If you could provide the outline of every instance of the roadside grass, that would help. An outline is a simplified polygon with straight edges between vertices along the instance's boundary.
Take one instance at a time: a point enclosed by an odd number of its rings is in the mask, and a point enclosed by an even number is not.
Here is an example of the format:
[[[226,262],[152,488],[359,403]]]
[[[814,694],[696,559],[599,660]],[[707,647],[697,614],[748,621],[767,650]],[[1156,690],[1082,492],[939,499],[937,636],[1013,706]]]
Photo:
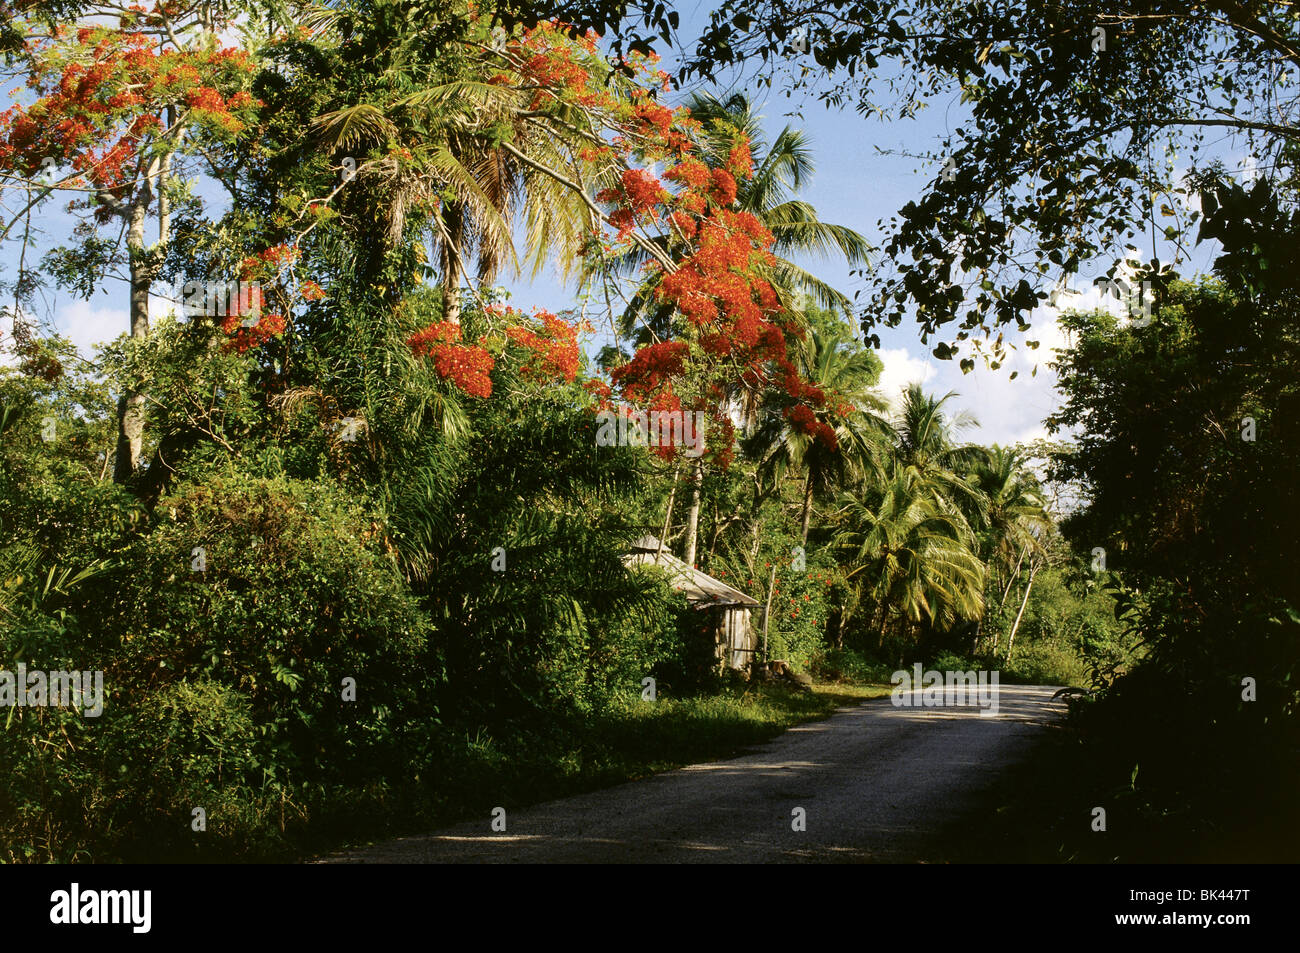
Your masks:
[[[677,698],[661,696],[653,703],[632,695],[580,721],[539,726],[514,726],[497,737],[477,731],[450,741],[430,768],[433,776],[404,788],[353,792],[307,813],[302,826],[286,832],[300,857],[367,845],[388,838],[419,834],[472,818],[481,818],[487,831],[493,807],[516,808],[614,785],[691,764],[734,757],[798,724],[823,719],[841,708],[890,694],[890,685],[851,683],[814,683],[812,693],[770,684],[729,687],[716,694]]]

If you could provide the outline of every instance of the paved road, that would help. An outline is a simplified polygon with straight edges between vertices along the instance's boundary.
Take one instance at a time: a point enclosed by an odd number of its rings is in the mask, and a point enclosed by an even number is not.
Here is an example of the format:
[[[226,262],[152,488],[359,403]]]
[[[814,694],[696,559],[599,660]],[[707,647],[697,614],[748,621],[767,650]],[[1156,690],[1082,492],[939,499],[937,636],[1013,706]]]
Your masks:
[[[996,715],[982,717],[975,707],[895,708],[887,697],[840,710],[827,720],[801,725],[735,759],[692,766],[595,792],[509,811],[506,832],[492,833],[488,817],[424,836],[406,838],[323,859],[332,863],[555,862],[639,863],[910,861],[943,854],[935,835],[974,804],[1003,768],[1023,758],[1047,723],[1064,712],[1065,705],[1051,699],[1055,687],[1002,686]],[[806,830],[793,830],[794,808],[806,811]]]

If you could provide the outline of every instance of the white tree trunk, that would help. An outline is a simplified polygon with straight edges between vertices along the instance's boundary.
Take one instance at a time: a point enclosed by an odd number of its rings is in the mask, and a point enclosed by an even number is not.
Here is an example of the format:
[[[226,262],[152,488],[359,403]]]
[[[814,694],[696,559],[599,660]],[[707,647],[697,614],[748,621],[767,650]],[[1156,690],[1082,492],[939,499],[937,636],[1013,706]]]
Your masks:
[[[1023,598],[1008,639],[1008,648],[1006,660],[1009,664],[1012,654],[1014,639],[1028,600],[1036,572],[1041,565],[1041,561],[1036,563],[1031,561],[1030,572]]]
[[[697,460],[693,466],[691,474],[691,501],[688,516],[687,531],[684,560],[689,566],[694,567],[696,558],[701,497],[701,486],[703,475],[703,464]]]

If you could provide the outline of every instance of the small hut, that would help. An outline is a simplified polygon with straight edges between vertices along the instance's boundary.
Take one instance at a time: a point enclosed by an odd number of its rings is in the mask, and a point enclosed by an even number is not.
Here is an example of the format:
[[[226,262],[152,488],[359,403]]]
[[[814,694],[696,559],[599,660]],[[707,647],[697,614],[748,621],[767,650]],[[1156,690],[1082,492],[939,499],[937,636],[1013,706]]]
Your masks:
[[[683,593],[689,603],[696,611],[707,614],[709,631],[714,635],[716,657],[725,665],[735,669],[745,670],[753,660],[757,649],[757,637],[751,624],[751,612],[761,605],[757,600],[709,575],[696,569],[674,556],[653,536],[645,535],[634,542],[630,553],[624,557],[625,566],[654,565],[665,571],[673,588]]]

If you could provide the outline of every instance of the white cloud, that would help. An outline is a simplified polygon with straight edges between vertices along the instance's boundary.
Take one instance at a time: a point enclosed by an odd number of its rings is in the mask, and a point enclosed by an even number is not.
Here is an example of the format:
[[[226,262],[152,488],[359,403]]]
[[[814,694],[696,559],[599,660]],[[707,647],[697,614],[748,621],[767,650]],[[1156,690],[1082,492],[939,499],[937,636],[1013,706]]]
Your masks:
[[[877,388],[894,409],[900,404],[903,392],[908,385],[915,382],[925,383],[935,376],[936,369],[928,358],[918,358],[911,356],[906,348],[883,348],[876,353],[884,365]]]
[[[113,340],[131,329],[128,308],[101,304],[93,300],[60,297],[52,320],[53,330],[69,338],[84,358],[93,359],[96,346]],[[176,311],[176,303],[169,297],[173,290],[158,284],[148,300],[151,323]],[[0,363],[10,367],[16,363],[11,351],[12,343],[12,322],[6,322],[0,328]],[[35,327],[49,330],[49,326],[33,315],[25,313],[26,320]]]
[[[981,425],[964,433],[965,439],[979,443],[1008,445],[1048,436],[1042,421],[1059,407],[1059,398],[1054,389],[1056,377],[1047,364],[1055,359],[1054,349],[1068,346],[1067,335],[1057,321],[1061,310],[1046,307],[1037,309],[1031,317],[1031,329],[1016,340],[1016,350],[1009,350],[999,370],[990,370],[978,357],[973,371],[963,374],[957,360],[940,362],[912,356],[906,348],[884,349],[878,352],[885,366],[879,391],[896,406],[903,387],[914,380],[924,383],[926,391],[942,395],[953,390],[957,394],[949,403],[950,410],[967,410]],[[1062,298],[1063,307],[1084,307],[1084,303]],[[1024,345],[1026,339],[1040,342],[1034,350]],[[1098,303],[1097,292],[1091,290],[1092,303]],[[1018,372],[1015,380],[1010,379],[1011,372]]]
[[[93,356],[95,345],[109,341],[128,331],[130,326],[128,309],[108,306],[100,306],[83,298],[63,301],[54,318],[55,328],[73,342],[83,356],[89,358]]]
[[[942,374],[933,389],[942,393],[956,390],[957,396],[949,403],[953,408],[966,410],[976,418],[981,426],[964,434],[965,438],[978,443],[1007,445],[1046,434],[1041,421],[1056,409],[1058,403],[1053,389],[1054,375],[1039,360],[1037,376],[1030,376],[1038,352],[1022,350],[1014,354],[996,371],[990,370],[978,361],[974,370],[964,376],[956,363]],[[1009,379],[1012,371],[1019,371],[1016,380]]]

